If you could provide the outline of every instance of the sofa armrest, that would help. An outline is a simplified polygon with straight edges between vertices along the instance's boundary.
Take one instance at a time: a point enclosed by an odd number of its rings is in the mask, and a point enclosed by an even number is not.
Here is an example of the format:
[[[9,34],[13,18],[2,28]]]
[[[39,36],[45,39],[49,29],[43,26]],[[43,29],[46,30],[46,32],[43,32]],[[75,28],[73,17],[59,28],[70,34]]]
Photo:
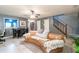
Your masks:
[[[44,43],[44,47],[45,47],[47,52],[51,52],[50,51],[55,49],[64,47],[64,41],[62,40],[50,40],[45,42]]]

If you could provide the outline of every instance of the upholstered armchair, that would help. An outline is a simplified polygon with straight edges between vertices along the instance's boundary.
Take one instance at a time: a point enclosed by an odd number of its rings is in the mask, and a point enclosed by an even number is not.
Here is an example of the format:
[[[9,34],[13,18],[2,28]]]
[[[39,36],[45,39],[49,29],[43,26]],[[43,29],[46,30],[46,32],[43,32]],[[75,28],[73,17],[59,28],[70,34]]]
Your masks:
[[[4,37],[3,39],[5,32],[1,30],[0,30],[0,43],[6,42],[5,41]]]

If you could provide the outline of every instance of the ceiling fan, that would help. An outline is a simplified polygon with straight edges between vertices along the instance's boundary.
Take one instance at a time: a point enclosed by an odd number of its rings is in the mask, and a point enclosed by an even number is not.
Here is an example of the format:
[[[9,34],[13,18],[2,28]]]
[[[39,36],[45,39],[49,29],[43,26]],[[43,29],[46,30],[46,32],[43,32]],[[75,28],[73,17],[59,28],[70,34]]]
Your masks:
[[[36,14],[34,10],[30,10],[30,12],[33,14],[30,16],[31,18],[34,17],[34,18],[38,18],[40,16],[40,14]],[[31,17],[32,16],[32,17]]]
[[[36,14],[34,10],[30,10],[30,14],[27,14],[22,17],[24,17],[28,19],[37,19],[40,15],[41,14]]]

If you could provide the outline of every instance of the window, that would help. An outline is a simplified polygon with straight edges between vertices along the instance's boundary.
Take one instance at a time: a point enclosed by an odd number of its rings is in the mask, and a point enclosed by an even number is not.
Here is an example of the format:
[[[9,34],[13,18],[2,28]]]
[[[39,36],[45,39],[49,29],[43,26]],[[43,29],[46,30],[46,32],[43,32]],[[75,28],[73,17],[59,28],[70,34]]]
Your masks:
[[[5,19],[5,27],[8,28],[16,28],[17,26],[17,20],[11,19]]]

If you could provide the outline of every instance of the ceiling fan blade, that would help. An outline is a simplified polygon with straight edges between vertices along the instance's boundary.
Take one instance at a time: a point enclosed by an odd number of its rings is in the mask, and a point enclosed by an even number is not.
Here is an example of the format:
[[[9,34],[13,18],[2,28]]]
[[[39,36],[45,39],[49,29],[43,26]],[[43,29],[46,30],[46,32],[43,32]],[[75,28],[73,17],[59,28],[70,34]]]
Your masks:
[[[34,11],[32,10],[30,10],[33,15],[34,13]]]
[[[36,17],[37,19],[40,15],[41,14],[36,14],[35,18]]]
[[[35,14],[38,16],[40,16],[40,14]]]

